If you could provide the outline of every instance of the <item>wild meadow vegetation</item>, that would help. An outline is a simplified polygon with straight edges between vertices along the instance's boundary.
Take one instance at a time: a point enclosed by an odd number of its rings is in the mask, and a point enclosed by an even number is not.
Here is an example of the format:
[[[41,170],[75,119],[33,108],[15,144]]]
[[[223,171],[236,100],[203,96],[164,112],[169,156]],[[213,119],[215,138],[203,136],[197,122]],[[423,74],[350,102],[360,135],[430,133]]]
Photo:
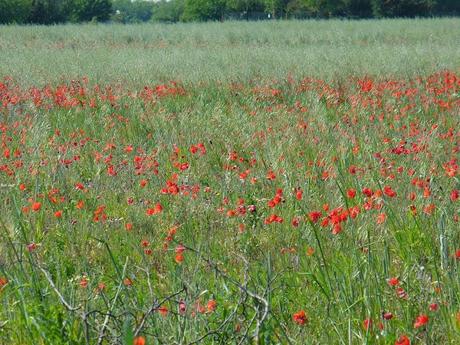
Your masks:
[[[68,25],[49,27],[0,27],[0,315],[0,344],[392,344],[460,344],[460,19],[420,20],[268,22],[159,25]]]

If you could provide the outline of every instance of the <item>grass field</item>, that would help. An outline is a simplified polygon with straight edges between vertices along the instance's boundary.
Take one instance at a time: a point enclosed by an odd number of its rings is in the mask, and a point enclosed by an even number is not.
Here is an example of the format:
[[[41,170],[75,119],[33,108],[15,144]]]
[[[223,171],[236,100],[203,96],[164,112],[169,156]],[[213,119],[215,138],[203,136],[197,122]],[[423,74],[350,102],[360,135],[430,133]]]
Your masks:
[[[296,78],[307,76],[335,79],[351,75],[395,76],[400,77],[424,75],[444,69],[458,68],[460,52],[460,19],[425,19],[423,20],[338,21],[232,22],[218,23],[163,25],[101,25],[45,27],[0,27],[0,75],[10,75],[22,83],[38,85],[81,78],[84,74],[98,82],[121,82],[134,86],[177,79],[185,83],[209,81],[245,81],[257,79],[285,79],[288,74]]]
[[[460,19],[421,20],[271,22],[120,26],[102,25],[39,27],[0,27],[0,297],[0,344],[367,344],[460,344],[460,131]]]

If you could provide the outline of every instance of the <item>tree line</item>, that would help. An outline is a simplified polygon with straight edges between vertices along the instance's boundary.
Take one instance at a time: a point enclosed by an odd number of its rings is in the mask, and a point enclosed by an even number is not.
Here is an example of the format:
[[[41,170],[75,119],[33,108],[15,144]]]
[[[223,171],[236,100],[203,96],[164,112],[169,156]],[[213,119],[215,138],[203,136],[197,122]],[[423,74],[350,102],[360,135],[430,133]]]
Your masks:
[[[161,22],[215,21],[233,19],[239,20],[305,18],[330,18],[334,17],[351,18],[413,17],[442,16],[455,16],[460,15],[460,0],[161,0],[157,2],[138,0],[0,0],[0,24],[16,23],[21,24],[52,24],[70,22],[76,23],[85,22],[104,22],[109,21],[125,23],[154,21]]]

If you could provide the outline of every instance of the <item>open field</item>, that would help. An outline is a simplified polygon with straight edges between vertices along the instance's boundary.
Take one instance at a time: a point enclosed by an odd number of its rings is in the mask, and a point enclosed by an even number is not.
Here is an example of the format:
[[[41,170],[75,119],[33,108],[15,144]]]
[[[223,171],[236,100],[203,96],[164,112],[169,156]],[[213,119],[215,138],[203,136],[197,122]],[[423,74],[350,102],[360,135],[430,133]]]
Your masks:
[[[0,27],[0,75],[10,75],[22,83],[34,85],[80,78],[85,74],[93,81],[112,83],[118,81],[136,86],[154,82],[161,82],[176,79],[185,83],[208,81],[246,81],[254,79],[284,79],[289,73],[295,78],[311,76],[329,79],[352,75],[394,76],[403,77],[427,74],[441,70],[458,68],[460,53],[460,18],[451,19],[338,21],[236,22],[196,24],[160,25],[88,25],[84,26],[68,25],[56,27]]]
[[[0,27],[0,344],[236,344],[403,344],[460,344],[460,44],[460,19],[431,20],[331,21],[116,26]]]

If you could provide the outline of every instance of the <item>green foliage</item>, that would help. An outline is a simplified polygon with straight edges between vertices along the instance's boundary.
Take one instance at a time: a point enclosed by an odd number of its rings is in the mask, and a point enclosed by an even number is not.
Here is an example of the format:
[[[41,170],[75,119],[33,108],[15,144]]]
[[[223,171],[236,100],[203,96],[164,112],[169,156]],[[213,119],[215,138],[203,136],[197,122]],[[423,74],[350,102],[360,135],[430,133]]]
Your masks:
[[[169,22],[171,23],[180,21],[180,17],[181,18],[184,11],[184,7],[185,3],[184,0],[179,0],[169,1],[163,0],[154,4],[152,19],[153,21],[164,22]]]
[[[421,17],[431,15],[436,3],[436,0],[372,0],[373,10],[375,17]]]
[[[214,21],[218,20],[222,20],[225,10],[225,0],[185,0],[184,12],[181,18],[182,20],[187,22],[194,21],[205,21],[210,20]]]
[[[32,4],[30,12],[26,22],[32,23],[41,24],[51,24],[65,22],[68,18],[68,9],[71,4],[71,0],[32,0]]]
[[[282,18],[285,16],[285,12],[286,6],[287,5],[289,1],[287,0],[264,0],[266,12],[270,14],[273,19]]]
[[[74,22],[104,21],[109,20],[112,9],[112,4],[110,0],[72,0],[69,4],[69,19]]]
[[[126,23],[130,23],[145,22],[150,20],[152,16],[154,4],[148,1],[142,1],[120,0],[112,0],[112,6],[114,14],[112,18],[114,21]]]
[[[456,16],[460,15],[460,1],[456,0],[437,0],[434,12],[435,14],[453,16],[458,15]]]
[[[265,7],[265,3],[264,0],[227,0],[226,3],[227,9],[230,11],[245,13],[245,14],[251,11],[262,12],[263,12]]]
[[[23,23],[27,18],[32,6],[32,0],[0,0],[0,24]]]
[[[295,18],[322,18],[343,17],[350,18],[417,17],[442,15],[453,16],[460,14],[460,1],[454,0],[162,0],[155,2],[143,0],[0,0],[0,23],[23,23],[52,24],[70,21],[75,22],[104,21],[110,20],[122,23],[132,23],[145,22],[151,20],[159,22],[200,21],[234,19],[270,18],[274,19]]]

